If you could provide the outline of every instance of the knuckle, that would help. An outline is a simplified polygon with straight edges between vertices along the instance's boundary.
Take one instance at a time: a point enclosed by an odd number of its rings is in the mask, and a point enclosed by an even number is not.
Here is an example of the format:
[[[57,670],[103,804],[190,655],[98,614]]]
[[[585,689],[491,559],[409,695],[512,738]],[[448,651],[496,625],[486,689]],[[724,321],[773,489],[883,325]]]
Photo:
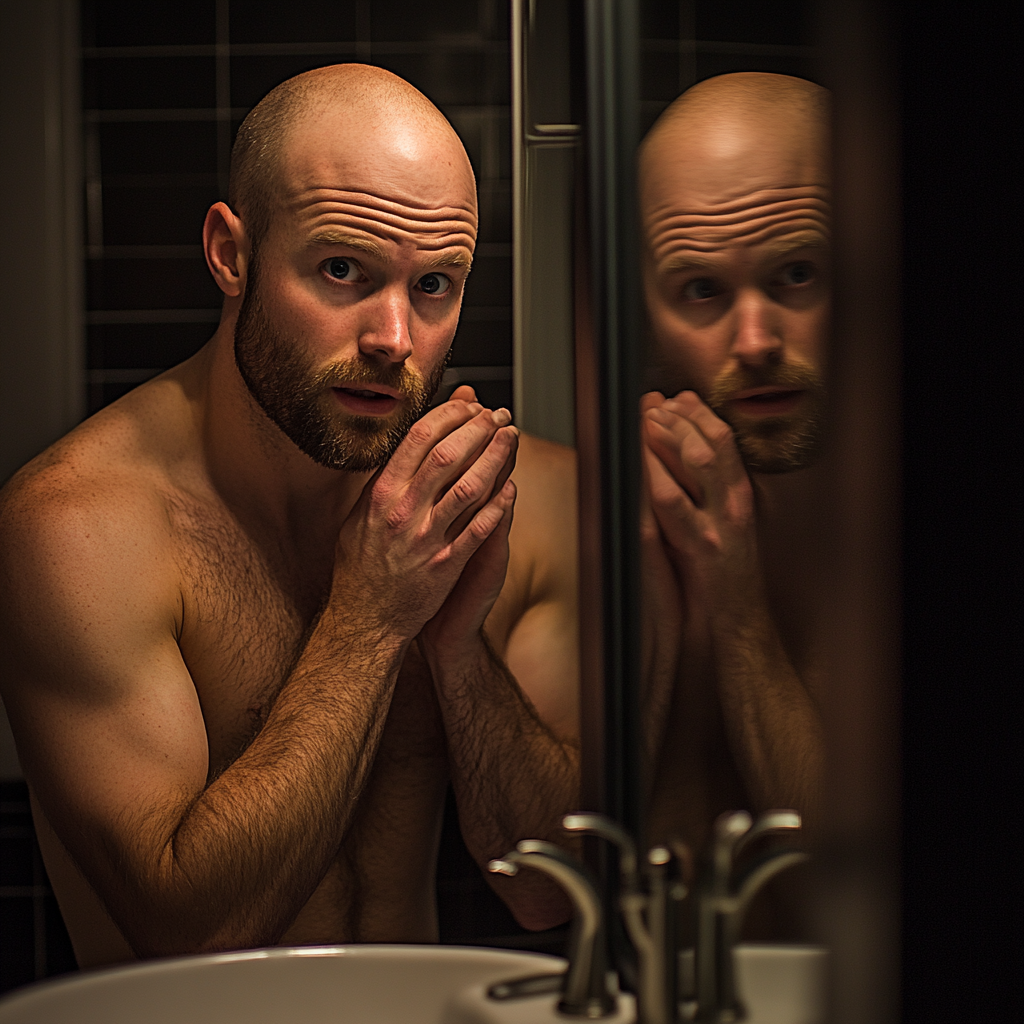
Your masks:
[[[434,446],[430,454],[429,459],[432,468],[442,470],[449,468],[456,463],[457,455],[453,445],[443,442]]]
[[[463,476],[452,486],[452,492],[456,499],[461,504],[469,504],[476,500],[480,493],[480,488],[478,482],[468,477]]]
[[[716,423],[710,424],[705,434],[711,442],[717,446],[723,446],[728,444],[733,438],[733,432],[730,426],[719,419]]]
[[[716,458],[716,451],[705,444],[701,443],[690,446],[686,454],[688,461],[696,467],[700,469],[709,469],[715,464]]]
[[[425,420],[421,419],[416,421],[408,431],[406,439],[414,445],[422,445],[429,444],[434,436],[430,426]]]

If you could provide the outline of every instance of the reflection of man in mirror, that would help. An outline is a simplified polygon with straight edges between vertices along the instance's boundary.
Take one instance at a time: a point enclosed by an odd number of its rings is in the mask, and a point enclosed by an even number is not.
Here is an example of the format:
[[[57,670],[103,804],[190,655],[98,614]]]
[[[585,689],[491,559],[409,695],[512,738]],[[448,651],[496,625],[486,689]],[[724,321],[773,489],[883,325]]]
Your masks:
[[[645,291],[653,342],[656,391],[643,397],[642,432],[649,504],[645,511],[646,586],[657,611],[648,677],[654,719],[648,739],[655,767],[652,821],[655,839],[676,833],[701,848],[713,817],[726,809],[794,808],[813,818],[823,758],[806,603],[814,524],[807,521],[811,466],[820,448],[824,400],[823,370],[829,309],[829,195],[827,93],[813,83],[777,74],[743,73],[711,78],[690,89],[664,112],[644,141],[640,159],[640,198],[645,247]]]
[[[469,387],[428,411],[455,331],[478,228],[475,183],[466,152],[446,120],[420,92],[381,69],[345,64],[308,73],[281,85],[251,112],[240,130],[232,159],[230,201],[210,208],[203,233],[208,265],[225,298],[216,335],[198,354],[102,410],[21,471],[6,488],[0,506],[0,580],[4,698],[15,733],[46,865],[82,967],[148,956],[278,944],[437,940],[434,876],[444,794],[451,779],[468,848],[480,863],[504,853],[526,834],[558,839],[558,821],[576,802],[575,716],[546,697],[544,673],[517,654],[524,635],[549,632],[543,586],[521,591],[492,647],[480,629],[505,580],[515,487],[508,479],[519,441],[507,411],[483,409]],[[537,929],[564,921],[565,907],[526,876],[495,883],[522,922]],[[519,494],[529,510],[533,488],[526,473]]]

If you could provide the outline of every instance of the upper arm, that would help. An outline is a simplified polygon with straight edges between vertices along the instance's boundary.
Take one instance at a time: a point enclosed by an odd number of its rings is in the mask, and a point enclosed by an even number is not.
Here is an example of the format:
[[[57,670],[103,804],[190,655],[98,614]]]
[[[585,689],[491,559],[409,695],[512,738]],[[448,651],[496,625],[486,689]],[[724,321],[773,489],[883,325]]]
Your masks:
[[[517,485],[516,509],[509,540],[510,556],[506,585],[486,624],[493,643],[544,722],[560,737],[575,740],[579,733],[577,542],[575,457],[572,450],[523,434],[513,479]]]
[[[196,692],[176,644],[178,594],[164,516],[155,497],[97,483],[54,488],[30,482],[6,496],[0,516],[0,642],[5,655],[2,689],[25,774],[57,834],[101,893],[129,865],[154,868],[186,805],[205,785],[208,758],[203,721]]]

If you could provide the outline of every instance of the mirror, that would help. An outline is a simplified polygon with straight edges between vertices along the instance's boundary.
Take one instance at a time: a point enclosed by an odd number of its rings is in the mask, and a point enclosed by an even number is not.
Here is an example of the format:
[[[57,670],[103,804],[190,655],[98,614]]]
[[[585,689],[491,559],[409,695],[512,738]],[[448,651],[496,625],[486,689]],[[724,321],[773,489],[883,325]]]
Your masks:
[[[219,311],[195,242],[196,217],[223,190],[230,139],[249,106],[273,83],[309,66],[356,59],[382,64],[419,85],[438,102],[466,142],[480,182],[481,234],[474,274],[442,395],[469,381],[489,405],[508,404],[511,382],[518,421],[541,436],[580,447],[583,546],[596,545],[596,558],[584,558],[583,591],[594,604],[583,616],[585,804],[609,811],[637,833],[673,829],[680,815],[657,810],[657,800],[683,798],[667,764],[645,781],[642,767],[647,728],[636,689],[641,643],[638,511],[631,503],[640,492],[636,413],[642,388],[639,243],[632,183],[636,143],[667,103],[694,81],[729,71],[762,70],[814,77],[809,12],[800,5],[644,4],[637,29],[624,20],[580,55],[581,5],[522,4],[509,41],[505,6],[495,3],[452,5],[443,12],[393,4],[388,15],[363,5],[328,13],[297,5],[177,4],[161,25],[126,18],[120,4],[83,3],[85,236],[89,302],[87,314],[90,412],[193,351],[208,337]],[[593,171],[581,192],[581,124],[609,146],[611,182]],[[721,793],[685,803],[705,825],[717,810],[747,802],[728,763]],[[719,722],[707,727],[681,705],[676,710],[695,745],[709,744],[720,762],[731,756]],[[507,939],[507,918],[452,922],[448,935],[486,940]],[[604,340],[578,358],[575,423],[571,394],[573,320]],[[809,499],[787,523],[797,542],[814,535],[816,505]],[[618,546],[607,550],[586,509],[608,516]],[[579,82],[588,69],[613,88],[581,97]],[[463,895],[478,873],[472,864],[466,876],[452,875],[447,895]],[[518,52],[524,77],[509,96],[507,60]],[[465,856],[450,828],[441,864]],[[507,211],[522,203],[522,232],[514,235]],[[442,893],[441,910],[458,915],[466,904]],[[607,650],[594,640],[602,629],[616,634]],[[844,491],[831,482],[822,501]],[[620,60],[635,45],[634,64]],[[575,284],[578,306],[566,306]],[[787,565],[786,554],[765,556]]]

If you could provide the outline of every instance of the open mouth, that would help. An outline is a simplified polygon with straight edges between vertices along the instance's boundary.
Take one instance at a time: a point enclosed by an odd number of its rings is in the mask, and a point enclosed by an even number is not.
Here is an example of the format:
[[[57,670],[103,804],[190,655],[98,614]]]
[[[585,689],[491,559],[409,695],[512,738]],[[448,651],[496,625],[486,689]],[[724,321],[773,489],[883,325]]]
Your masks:
[[[730,398],[729,403],[734,409],[747,415],[760,416],[775,416],[784,415],[795,410],[806,393],[802,390],[773,387],[764,387],[743,391]]]
[[[347,411],[360,415],[388,415],[401,401],[400,395],[390,389],[378,388],[352,388],[335,386],[332,390],[337,397],[339,402]]]

